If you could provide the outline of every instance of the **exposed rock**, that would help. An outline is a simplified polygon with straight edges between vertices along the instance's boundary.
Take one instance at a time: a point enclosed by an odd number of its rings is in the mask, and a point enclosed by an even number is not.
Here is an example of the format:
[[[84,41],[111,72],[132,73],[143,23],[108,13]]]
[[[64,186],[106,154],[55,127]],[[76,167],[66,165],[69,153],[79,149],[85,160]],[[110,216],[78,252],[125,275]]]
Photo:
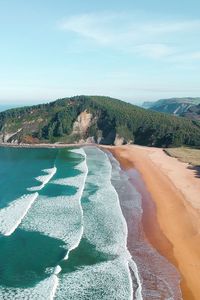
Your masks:
[[[6,142],[4,143],[8,142],[12,142],[14,141],[13,138],[15,138],[17,135],[22,130],[21,128],[19,129],[15,132],[8,133],[2,134],[0,137],[0,141],[2,142]]]
[[[74,123],[73,128],[73,130],[72,134],[77,134],[84,135],[87,131],[91,124],[92,118],[92,114],[87,112],[86,109],[84,112],[80,113],[80,114],[77,119]]]
[[[117,134],[116,135],[114,143],[115,146],[120,146],[124,144],[125,144],[125,139]]]

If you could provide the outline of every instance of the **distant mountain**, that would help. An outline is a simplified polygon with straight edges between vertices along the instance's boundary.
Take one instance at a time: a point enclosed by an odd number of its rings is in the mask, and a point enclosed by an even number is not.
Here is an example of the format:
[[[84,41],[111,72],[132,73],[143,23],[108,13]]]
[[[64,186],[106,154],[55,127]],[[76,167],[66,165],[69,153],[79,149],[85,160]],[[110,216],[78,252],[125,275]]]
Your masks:
[[[0,112],[4,111],[12,107],[10,106],[8,106],[0,105]]]
[[[181,114],[181,116],[186,117],[190,119],[196,120],[200,121],[200,103],[199,105],[195,105],[190,107],[187,111]]]
[[[155,102],[145,102],[143,105],[144,108],[147,108],[155,111],[167,113],[169,114],[180,115],[184,114],[193,106],[200,104],[200,98],[193,98],[188,97],[184,98],[180,98],[162,99]]]
[[[151,101],[153,102],[148,101],[144,101],[146,102],[143,102],[142,107],[146,109],[148,109],[152,107],[155,103],[156,102]]]
[[[183,145],[200,146],[200,123],[185,119],[144,109],[125,102],[107,97],[93,96],[76,96],[76,97],[60,99],[50,103],[8,110],[0,113],[0,142],[21,143],[65,143],[92,142],[104,144],[112,144],[117,145],[129,143],[134,143],[143,145],[163,147]]]

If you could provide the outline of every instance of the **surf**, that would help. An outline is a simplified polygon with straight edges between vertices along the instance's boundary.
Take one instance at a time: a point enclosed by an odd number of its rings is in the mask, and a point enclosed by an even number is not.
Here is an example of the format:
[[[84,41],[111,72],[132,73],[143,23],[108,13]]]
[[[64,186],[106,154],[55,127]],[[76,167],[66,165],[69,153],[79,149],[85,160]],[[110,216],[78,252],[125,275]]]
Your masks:
[[[71,249],[66,262],[62,264],[62,271],[59,276],[59,284],[55,299],[100,299],[117,299],[132,300],[133,294],[132,284],[128,261],[131,257],[126,248],[127,234],[127,227],[120,208],[118,196],[111,182],[111,165],[106,154],[95,147],[84,147],[86,155],[89,172],[86,181],[84,192],[82,197],[83,221],[84,225],[82,239],[75,249]],[[94,261],[92,266],[85,264],[79,259],[79,255],[85,251],[89,261],[91,254]],[[73,271],[73,260],[78,263],[77,270]],[[120,284],[123,288],[118,290]],[[96,293],[91,293],[93,289]],[[67,268],[72,269],[70,272]]]
[[[35,201],[38,197],[39,193],[35,193],[31,194],[26,194],[15,200],[10,203],[7,207],[0,209],[0,233],[3,235],[8,236],[12,234],[20,224],[25,216],[28,212]]]
[[[48,174],[46,175],[39,176],[35,178],[37,181],[41,182],[41,185],[40,186],[36,186],[29,188],[26,189],[29,191],[38,191],[42,190],[45,186],[52,178],[56,173],[57,169],[55,166],[53,168],[47,169],[42,170],[42,172]]]

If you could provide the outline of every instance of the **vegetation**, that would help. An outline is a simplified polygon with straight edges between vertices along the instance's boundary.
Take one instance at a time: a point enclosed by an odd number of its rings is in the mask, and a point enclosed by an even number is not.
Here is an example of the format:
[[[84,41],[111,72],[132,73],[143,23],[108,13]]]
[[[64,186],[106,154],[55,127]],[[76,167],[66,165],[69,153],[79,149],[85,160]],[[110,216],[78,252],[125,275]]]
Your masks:
[[[23,142],[26,136],[32,136],[35,142],[36,138],[40,142],[62,142],[77,141],[82,138],[85,139],[92,136],[97,141],[104,144],[113,144],[117,134],[127,142],[131,141],[137,144],[161,147],[166,147],[186,145],[196,147],[200,147],[200,123],[197,121],[192,121],[181,117],[177,117],[144,109],[125,102],[107,97],[91,96],[75,96],[77,97],[60,99],[51,103],[29,107],[13,109],[0,113],[0,135],[4,136],[8,133],[16,133],[8,141],[16,140],[19,142]],[[82,136],[73,133],[73,125],[82,111],[86,111],[92,114],[92,121],[86,133]]]
[[[192,106],[186,111],[188,112],[183,113],[182,116],[186,117],[191,119],[200,121],[200,104],[198,105]]]
[[[179,116],[183,114],[186,114],[188,110],[190,110],[192,107],[197,105],[200,104],[200,98],[193,98],[188,97],[184,98],[180,98],[162,99],[155,102],[145,102],[143,105],[144,108],[150,109],[155,111],[167,113],[177,115],[175,116]]]
[[[200,166],[200,149],[194,149],[183,147],[179,147],[181,148],[175,148],[165,149],[165,152],[169,155],[173,157],[175,157],[179,159],[180,161],[188,163],[193,165],[194,166]]]

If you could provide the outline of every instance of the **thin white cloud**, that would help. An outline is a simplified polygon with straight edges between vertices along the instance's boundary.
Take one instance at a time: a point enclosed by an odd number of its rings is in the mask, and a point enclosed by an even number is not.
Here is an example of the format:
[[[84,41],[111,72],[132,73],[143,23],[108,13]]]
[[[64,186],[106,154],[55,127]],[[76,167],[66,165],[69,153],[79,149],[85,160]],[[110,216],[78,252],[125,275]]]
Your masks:
[[[170,47],[164,44],[159,44],[153,43],[155,44],[144,44],[135,46],[132,50],[136,53],[141,56],[147,57],[155,59],[159,59],[164,57],[168,57],[175,53],[176,53],[176,49],[172,47]]]
[[[194,51],[196,52],[182,53],[175,55],[169,59],[172,61],[177,61],[175,62],[182,61],[186,62],[190,63],[195,61],[199,61],[200,63],[200,51]]]
[[[128,14],[111,13],[111,14],[94,13],[90,14],[74,15],[59,23],[60,28],[70,33],[73,33],[82,40],[90,42],[92,41],[102,46],[113,47],[117,50],[131,52],[136,55],[138,55],[153,59],[161,59],[170,57],[178,58],[179,61],[183,58],[184,38],[190,38],[190,34],[198,33],[200,29],[200,20],[172,21],[173,20],[161,21],[156,19],[156,18],[151,21],[147,20],[143,17],[139,19],[139,16]],[[185,55],[194,60],[199,60],[198,48],[196,52],[188,50]]]
[[[111,29],[112,21],[114,21],[116,17],[115,15],[108,15],[87,14],[83,14],[81,15],[73,16],[64,21],[60,23],[60,28],[64,30],[73,32],[83,37],[88,38],[94,40],[99,43],[105,44],[110,43],[112,42],[114,37],[114,33]],[[109,27],[108,31],[107,27]]]

